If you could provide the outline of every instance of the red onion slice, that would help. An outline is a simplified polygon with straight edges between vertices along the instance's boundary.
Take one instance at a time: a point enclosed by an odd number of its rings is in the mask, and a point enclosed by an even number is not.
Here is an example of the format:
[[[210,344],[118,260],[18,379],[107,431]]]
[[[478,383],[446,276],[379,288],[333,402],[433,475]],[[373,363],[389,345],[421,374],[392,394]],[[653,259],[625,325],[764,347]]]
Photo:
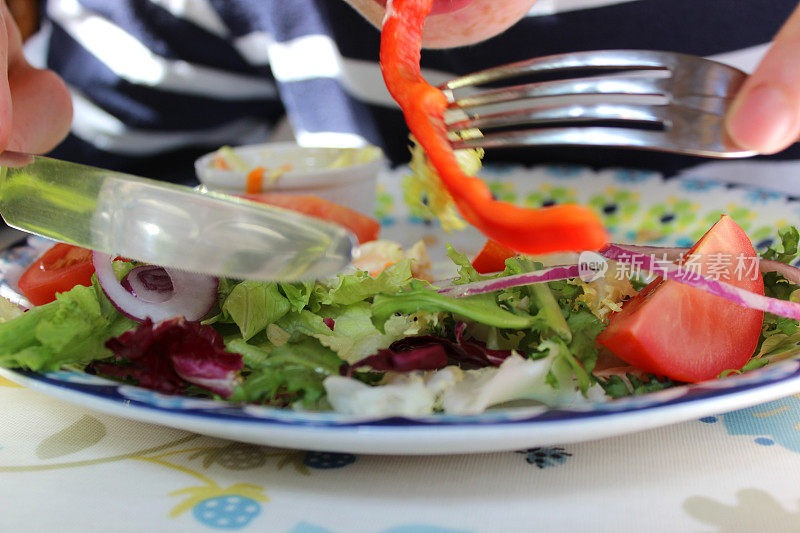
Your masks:
[[[168,298],[162,301],[148,301],[139,295],[141,291],[134,294],[128,291],[116,277],[112,264],[113,256],[94,251],[93,262],[100,286],[113,305],[124,315],[141,322],[148,318],[157,323],[163,320],[183,315],[189,321],[201,320],[211,309],[217,301],[218,278],[211,276],[186,272],[174,269],[164,268],[164,271],[169,278],[173,288]],[[145,291],[150,297],[159,291]]]
[[[661,259],[672,262],[675,262],[688,252],[691,248],[671,247],[643,246],[626,244],[612,243],[612,245],[634,252],[653,255],[657,259]],[[779,273],[787,280],[796,285],[800,285],[800,269],[791,265],[773,260],[759,259],[759,268],[762,273],[775,272]]]
[[[683,268],[672,262],[659,261],[650,255],[637,253],[617,245],[610,244],[598,253],[609,259],[630,264],[658,275],[666,279],[670,279],[705,291],[743,306],[768,312],[781,316],[800,320],[800,304],[759,295],[724,282],[712,279]]]
[[[788,281],[796,285],[800,285],[800,269],[791,265],[778,261],[761,259],[759,263],[761,273],[776,272],[782,275]]]
[[[156,265],[144,265],[132,269],[121,281],[121,285],[129,292],[138,298],[149,303],[161,303],[167,301],[172,297],[174,290],[171,278],[164,268]]]
[[[695,272],[684,269],[674,263],[689,251],[689,248],[646,246],[612,243],[599,253],[606,258],[623,263],[628,263],[659,276],[686,284],[727,299],[744,306],[770,312],[777,315],[800,320],[800,304],[758,295],[724,282],[705,277]],[[532,284],[580,277],[580,265],[560,265],[533,272],[486,280],[460,285],[452,285],[436,289],[439,293],[458,298]],[[800,286],[800,269],[777,261],[760,259],[759,264],[762,273],[774,271],[782,275],[791,282]]]
[[[491,292],[514,287],[580,277],[579,265],[564,265],[551,267],[531,272],[486,280],[460,285],[454,285],[437,289],[438,293],[456,298]]]

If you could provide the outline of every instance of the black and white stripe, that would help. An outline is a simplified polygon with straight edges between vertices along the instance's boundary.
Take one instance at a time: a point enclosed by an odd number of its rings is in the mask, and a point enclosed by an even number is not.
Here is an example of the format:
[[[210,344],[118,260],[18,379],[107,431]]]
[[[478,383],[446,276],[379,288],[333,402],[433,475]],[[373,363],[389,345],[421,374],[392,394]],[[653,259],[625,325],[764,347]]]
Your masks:
[[[70,137],[55,155],[144,172],[153,156],[161,166],[170,157],[174,167],[191,170],[190,158],[222,143],[252,142],[266,138],[278,117],[286,113],[300,143],[349,146],[370,142],[381,145],[395,163],[408,160],[407,131],[401,113],[386,91],[378,65],[379,34],[351,8],[340,0],[48,0],[46,13],[51,22],[46,63],[63,75],[76,97],[75,123]],[[436,83],[456,75],[532,56],[588,49],[631,48],[671,50],[712,57],[751,70],[765,52],[769,41],[797,3],[792,0],[731,0],[541,0],[523,20],[503,34],[478,45],[450,50],[424,50],[423,69],[427,78]],[[728,179],[752,162],[709,162],[701,159],[629,152],[530,148],[522,150],[489,152],[488,159],[512,159],[530,163],[570,161],[600,166],[632,166],[655,168],[669,174],[691,172],[729,173]],[[800,158],[800,150],[791,149],[760,164],[774,165]]]

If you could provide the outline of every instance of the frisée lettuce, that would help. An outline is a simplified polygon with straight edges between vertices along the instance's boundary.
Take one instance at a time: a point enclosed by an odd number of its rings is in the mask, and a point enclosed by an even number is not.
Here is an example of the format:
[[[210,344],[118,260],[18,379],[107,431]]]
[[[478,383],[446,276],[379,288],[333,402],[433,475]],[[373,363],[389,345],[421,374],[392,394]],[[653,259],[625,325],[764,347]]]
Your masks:
[[[562,281],[461,298],[440,294],[430,282],[414,277],[413,259],[408,258],[392,263],[375,275],[357,269],[324,281],[291,284],[220,279],[217,304],[202,323],[177,320],[156,324],[140,324],[122,315],[112,304],[95,281],[92,287],[77,286],[56,299],[0,324],[0,365],[40,372],[70,367],[166,392],[285,407],[371,412],[423,414],[433,412],[475,413],[497,403],[523,399],[556,405],[588,393],[596,384],[590,373],[598,354],[592,341],[604,324],[580,298],[586,294],[583,287]],[[463,255],[450,248],[447,252],[461,272],[455,284],[482,278]],[[537,269],[542,264],[522,257],[509,259],[504,276]],[[114,261],[115,272],[120,279],[135,266],[130,262]],[[388,396],[395,399],[424,390],[417,399],[384,401]],[[366,398],[375,402],[361,410]]]
[[[325,281],[289,283],[219,280],[217,304],[201,323],[176,318],[156,324],[135,322],[116,310],[94,278],[92,287],[79,286],[58,295],[56,300],[0,322],[0,365],[40,372],[72,368],[164,392],[296,409],[331,410],[358,415],[417,416],[434,413],[475,414],[497,405],[565,406],[587,400],[645,393],[680,384],[649,375],[599,351],[595,341],[609,315],[637,292],[626,277],[613,275],[586,282],[576,278],[514,286],[470,296],[453,297],[436,284],[416,276],[415,258],[427,255],[398,253],[395,245],[381,244],[371,251],[389,250],[391,258],[379,271],[350,270]],[[758,349],[744,371],[796,353],[799,333],[797,321],[767,314]],[[477,272],[467,256],[448,246],[447,254],[459,273],[450,283],[456,286],[539,271],[544,265],[534,257],[517,256],[506,259],[504,271],[488,275]],[[781,242],[765,255],[789,263],[797,257],[797,231],[783,230]],[[777,274],[763,276],[773,291],[791,298],[797,287]],[[114,260],[115,273],[120,280],[136,265]],[[616,272],[613,260],[608,272]]]

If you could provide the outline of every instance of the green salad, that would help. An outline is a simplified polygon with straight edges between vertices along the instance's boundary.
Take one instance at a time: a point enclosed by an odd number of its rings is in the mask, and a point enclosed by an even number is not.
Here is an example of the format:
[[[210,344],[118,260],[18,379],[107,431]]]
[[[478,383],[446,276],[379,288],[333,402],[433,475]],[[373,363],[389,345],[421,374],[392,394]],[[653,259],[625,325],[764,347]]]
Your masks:
[[[457,278],[441,283],[427,282],[415,268],[420,258],[397,258],[398,245],[379,243],[392,251],[393,262],[376,274],[354,269],[326,281],[281,283],[219,279],[214,287],[214,305],[200,320],[188,320],[180,315],[156,321],[132,318],[109,298],[94,274],[90,286],[78,285],[57,295],[54,301],[22,311],[5,301],[0,310],[5,319],[0,325],[0,366],[39,372],[74,369],[172,394],[308,410],[333,410],[345,413],[413,416],[431,413],[474,414],[493,406],[524,402],[556,406],[650,392],[677,385],[680,381],[635,367],[609,353],[596,341],[611,319],[640,294],[645,282],[614,274],[620,263],[611,261],[606,275],[588,282],[573,274],[546,281],[557,269],[525,256],[506,257],[503,272],[479,274],[466,256],[448,246],[447,254],[459,271]],[[743,367],[723,369],[721,376],[759,366],[796,352],[800,334],[797,320],[765,313],[756,346]],[[798,234],[793,227],[781,231],[781,242],[762,255],[762,259],[789,264],[796,259]],[[796,287],[777,271],[763,274],[766,294],[790,303]],[[115,277],[123,286],[143,265],[117,260],[112,263]],[[694,289],[701,297],[718,298]]]

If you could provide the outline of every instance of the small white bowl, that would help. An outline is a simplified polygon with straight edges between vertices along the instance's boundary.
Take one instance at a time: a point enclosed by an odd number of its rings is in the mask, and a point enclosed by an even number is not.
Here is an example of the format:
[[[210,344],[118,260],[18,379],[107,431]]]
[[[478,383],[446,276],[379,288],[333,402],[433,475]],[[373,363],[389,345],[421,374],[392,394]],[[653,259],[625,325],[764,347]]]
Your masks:
[[[217,168],[213,165],[216,157],[220,154],[219,150],[206,154],[195,161],[195,169],[199,182],[208,189],[233,194],[245,193],[248,172],[259,166],[266,169],[261,192],[276,192],[302,194],[312,194],[348,207],[369,216],[373,216],[374,209],[377,177],[386,164],[382,151],[377,147],[371,145],[359,148],[302,147],[294,143],[267,143],[229,148],[248,168],[239,170]],[[269,180],[269,172],[288,165],[290,170],[282,171],[274,181]]]

